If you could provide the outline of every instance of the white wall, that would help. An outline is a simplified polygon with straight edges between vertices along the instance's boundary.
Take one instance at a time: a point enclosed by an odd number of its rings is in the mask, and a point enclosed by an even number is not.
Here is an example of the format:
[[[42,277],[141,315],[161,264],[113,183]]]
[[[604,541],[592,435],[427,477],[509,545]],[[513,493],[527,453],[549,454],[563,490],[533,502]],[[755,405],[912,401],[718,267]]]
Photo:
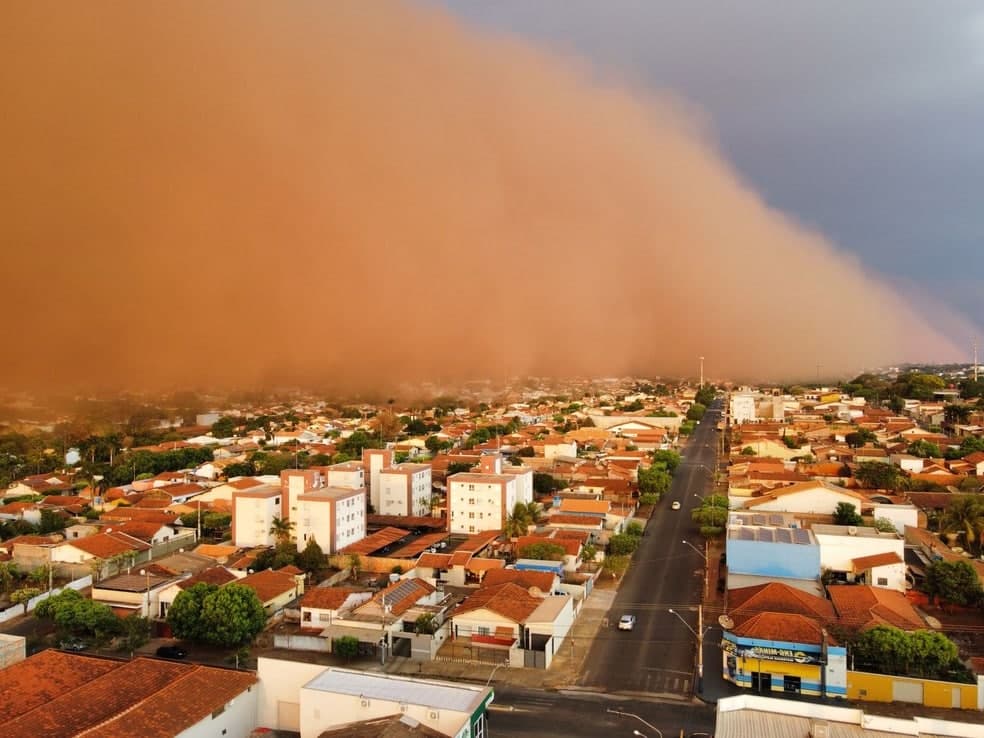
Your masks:
[[[195,725],[178,734],[175,738],[214,738],[218,736],[225,738],[248,738],[256,725],[257,715],[259,685],[253,685],[249,690],[238,695],[229,703],[221,714],[215,717],[210,715]]]
[[[274,541],[273,536],[269,533],[274,517],[280,517],[280,493],[275,496],[255,498],[234,495],[235,535],[235,545],[242,547],[265,546],[273,545]]]
[[[365,491],[358,494],[337,501],[335,507],[335,529],[336,539],[333,552],[340,550],[351,544],[363,539],[366,535],[366,506]]]
[[[821,567],[837,571],[852,571],[853,567],[852,559],[883,553],[895,552],[900,559],[904,559],[904,540],[895,536],[871,537],[819,534],[813,531],[820,547],[820,559]],[[901,591],[905,590],[904,564],[879,567],[879,576],[886,576],[884,572],[888,572],[889,581],[887,587]]]
[[[806,514],[822,514],[833,515],[839,503],[846,502],[855,506],[856,511],[860,511],[861,501],[847,494],[843,494],[821,487],[781,496],[776,499],[749,507],[754,512],[784,512]]]
[[[260,657],[258,658],[257,673],[260,680],[258,694],[256,721],[256,726],[279,730],[299,730],[296,726],[280,725],[279,703],[283,702],[299,704],[301,687],[327,668],[323,665]]]
[[[885,518],[891,521],[900,535],[904,535],[905,526],[918,527],[918,510],[915,506],[905,505],[893,505],[875,504],[872,512],[874,519]]]
[[[438,709],[406,702],[376,698],[365,700],[365,706],[360,696],[331,693],[313,689],[301,689],[301,738],[317,738],[323,731],[350,723],[404,713],[430,728],[446,735],[468,735],[470,731],[462,732],[462,728],[468,725],[470,714],[446,709]]]

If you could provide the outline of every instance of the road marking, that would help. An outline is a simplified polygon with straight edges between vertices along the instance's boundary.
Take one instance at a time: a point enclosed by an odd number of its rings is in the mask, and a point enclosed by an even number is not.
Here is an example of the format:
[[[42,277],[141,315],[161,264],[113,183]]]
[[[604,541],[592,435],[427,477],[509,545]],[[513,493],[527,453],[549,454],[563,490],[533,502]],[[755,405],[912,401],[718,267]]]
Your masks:
[[[653,667],[643,667],[644,669],[652,671],[658,671],[689,676],[691,672],[689,671],[685,671],[668,669]]]

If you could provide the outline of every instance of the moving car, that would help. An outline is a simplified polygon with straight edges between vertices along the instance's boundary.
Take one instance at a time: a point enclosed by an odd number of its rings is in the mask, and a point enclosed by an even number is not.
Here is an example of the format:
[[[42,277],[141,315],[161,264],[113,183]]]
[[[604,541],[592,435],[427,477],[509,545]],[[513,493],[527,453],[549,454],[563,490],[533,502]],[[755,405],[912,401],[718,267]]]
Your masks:
[[[176,645],[165,645],[160,647],[156,651],[156,655],[159,657],[173,659],[181,659],[187,657],[187,651]]]
[[[633,630],[636,620],[636,615],[625,614],[621,616],[618,625],[618,629],[630,631]]]
[[[678,501],[674,501],[671,505],[671,509],[674,510],[679,510],[681,507],[681,503]]]

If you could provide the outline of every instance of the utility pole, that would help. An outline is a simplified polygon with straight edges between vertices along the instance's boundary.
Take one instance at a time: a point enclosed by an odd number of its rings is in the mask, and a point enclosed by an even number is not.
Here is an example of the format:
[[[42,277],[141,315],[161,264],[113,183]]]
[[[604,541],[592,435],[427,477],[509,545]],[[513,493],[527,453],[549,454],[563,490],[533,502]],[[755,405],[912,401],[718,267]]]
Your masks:
[[[699,388],[702,388],[704,383],[704,367],[703,369],[704,356],[699,356],[700,364]]]
[[[698,694],[703,694],[703,644],[704,634],[702,608],[702,604],[698,604],[697,639],[698,654],[697,658],[698,672],[698,679],[697,690]],[[706,588],[706,561],[705,563],[705,590]]]
[[[976,340],[973,345],[974,363],[974,381],[977,382],[978,380],[978,348]]]

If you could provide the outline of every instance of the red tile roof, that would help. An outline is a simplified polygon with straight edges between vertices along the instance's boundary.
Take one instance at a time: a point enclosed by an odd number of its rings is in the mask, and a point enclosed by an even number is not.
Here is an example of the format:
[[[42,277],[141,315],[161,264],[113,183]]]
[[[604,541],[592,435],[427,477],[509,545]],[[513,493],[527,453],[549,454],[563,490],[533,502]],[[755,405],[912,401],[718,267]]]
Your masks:
[[[256,676],[250,672],[141,658],[128,662],[48,650],[4,669],[4,688],[0,693],[0,736],[84,736],[90,738],[164,738],[184,731],[202,720],[256,683]]]
[[[729,615],[738,623],[761,612],[796,614],[827,620],[833,619],[835,615],[833,606],[827,600],[782,583],[770,582],[770,583],[734,589],[728,592]]]
[[[541,605],[541,598],[532,596],[525,588],[511,582],[490,586],[484,586],[471,595],[453,611],[453,617],[481,609],[486,609],[514,622],[522,623]]]
[[[896,552],[884,552],[882,553],[859,557],[852,559],[853,571],[856,573],[862,573],[867,570],[876,567],[903,563],[903,561]]]
[[[527,570],[506,569],[489,570],[481,582],[483,587],[495,586],[509,582],[517,585],[528,591],[532,586],[544,593],[551,593],[556,575],[550,572],[546,572]]]
[[[916,630],[925,628],[926,624],[902,593],[892,590],[864,585],[833,585],[828,587],[829,596],[842,624],[850,628],[863,629],[877,625],[888,625],[906,630]]]
[[[767,612],[763,612],[752,616],[734,628],[730,632],[738,636],[765,640],[819,645],[823,643],[823,625],[815,619],[798,614]],[[828,637],[828,644],[836,644]]]
[[[293,575],[284,572],[267,569],[253,574],[241,579],[237,583],[251,588],[256,592],[261,602],[265,604],[291,590],[297,587],[297,581]]]
[[[349,587],[316,587],[305,592],[300,602],[300,607],[329,610],[337,610],[342,606],[349,596],[362,590]]]
[[[97,558],[106,559],[119,554],[135,551],[143,551],[151,548],[148,544],[122,533],[107,532],[68,541],[63,545],[70,545]]]

